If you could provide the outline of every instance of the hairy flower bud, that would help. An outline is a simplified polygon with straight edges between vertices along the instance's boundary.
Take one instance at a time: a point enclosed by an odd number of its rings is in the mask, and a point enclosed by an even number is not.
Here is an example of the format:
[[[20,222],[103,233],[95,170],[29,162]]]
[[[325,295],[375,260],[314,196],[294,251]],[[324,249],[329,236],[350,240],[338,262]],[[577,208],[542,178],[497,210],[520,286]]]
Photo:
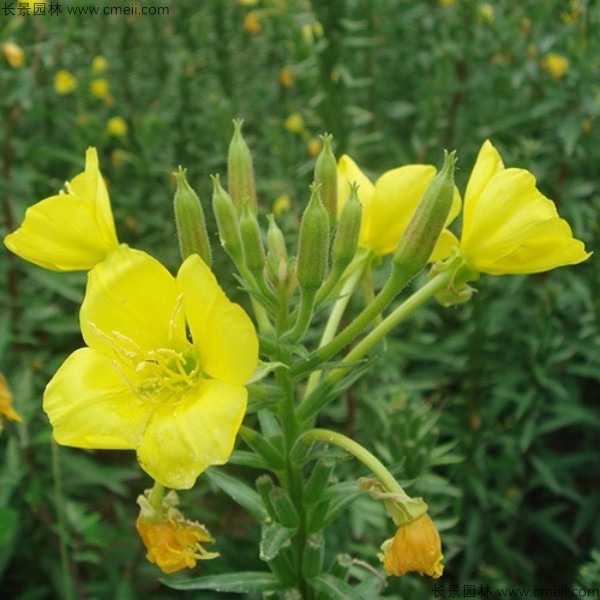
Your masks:
[[[244,139],[241,132],[243,120],[239,119],[234,119],[234,134],[229,146],[227,163],[228,165],[228,190],[236,208],[240,213],[245,198],[249,198],[252,211],[256,214],[257,208],[257,202],[253,168],[252,157],[249,148]]]
[[[330,227],[330,232],[332,232],[336,221],[337,211],[337,164],[336,159],[331,147],[332,138],[332,134],[326,134],[321,137],[323,145],[320,153],[316,161],[314,172],[314,180],[316,184],[321,185],[320,192],[321,201],[329,217]]]
[[[362,214],[362,206],[358,198],[357,191],[358,187],[355,183],[350,185],[350,195],[345,203],[340,216],[332,247],[332,256],[333,270],[343,271],[355,256],[358,244]]]
[[[213,183],[213,194],[212,203],[220,239],[222,245],[226,252],[236,260],[241,259],[242,255],[242,247],[238,221],[235,207],[231,198],[221,185],[219,175],[211,176]]]
[[[200,256],[209,267],[212,259],[210,244],[206,228],[204,215],[199,198],[189,184],[186,178],[186,170],[180,167],[174,174],[177,181],[177,186],[174,198],[174,211],[181,256],[184,261],[189,255],[196,253]]]
[[[265,253],[260,230],[256,216],[252,211],[249,199],[245,199],[242,210],[239,222],[240,232],[246,265],[252,274],[258,277],[262,277],[262,273],[265,262]]]
[[[445,152],[445,158],[443,168],[434,178],[425,191],[407,227],[393,256],[392,263],[395,272],[402,275],[403,279],[408,280],[418,273],[427,263],[446,221],[452,205],[454,193],[454,169],[456,161],[456,152],[449,153]]]
[[[329,217],[319,197],[319,187],[315,183],[311,187],[311,197],[308,205],[304,212],[300,226],[299,243],[297,261],[297,277],[298,283],[302,289],[316,291],[321,285],[324,279],[327,268],[329,239]]]

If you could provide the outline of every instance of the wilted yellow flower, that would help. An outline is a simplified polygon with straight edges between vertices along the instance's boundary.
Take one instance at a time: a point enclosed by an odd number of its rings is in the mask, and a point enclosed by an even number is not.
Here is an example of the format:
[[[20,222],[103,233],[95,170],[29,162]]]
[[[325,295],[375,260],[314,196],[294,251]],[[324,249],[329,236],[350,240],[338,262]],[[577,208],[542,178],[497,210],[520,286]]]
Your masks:
[[[91,94],[95,97],[104,100],[108,98],[109,94],[109,83],[106,79],[102,78],[94,78],[90,83],[89,89]]]
[[[541,65],[544,70],[555,79],[560,79],[567,73],[570,64],[567,58],[557,53],[552,52],[545,55],[541,61]]]
[[[105,183],[99,170],[97,154],[95,148],[87,148],[84,171],[65,184],[66,192],[47,198],[28,208],[22,225],[14,232],[5,237],[4,242],[7,248],[22,258],[47,269],[61,271],[90,269],[118,246],[109,198]]]
[[[513,168],[506,169],[498,152],[490,142],[486,141],[481,148],[467,186],[464,200],[462,237],[460,243],[460,254],[470,267],[477,272],[494,275],[543,272],[560,266],[580,263],[589,257],[582,242],[573,238],[571,230],[567,222],[559,217],[554,203],[538,190],[534,176],[526,170]]]
[[[308,140],[306,145],[307,147],[307,151],[308,155],[312,157],[316,157],[320,152],[322,147],[322,143],[321,138],[313,137]]]
[[[395,250],[406,227],[423,194],[436,173],[436,169],[432,165],[412,164],[387,171],[373,185],[356,164],[348,155],[343,155],[338,162],[338,216],[349,194],[349,183],[355,183],[359,185],[357,193],[363,209],[359,244],[381,255],[390,253]],[[430,260],[435,261],[446,257],[452,245],[456,244],[456,238],[445,228],[439,238]],[[448,225],[457,215],[460,210],[460,197],[456,191],[451,210],[445,225]]]
[[[279,83],[284,87],[290,87],[293,85],[294,81],[292,72],[290,68],[286,66],[280,69],[278,76]]]
[[[301,133],[304,129],[304,122],[302,117],[299,112],[295,111],[288,116],[284,122],[284,128],[289,131],[295,133]]]
[[[201,545],[214,541],[207,529],[200,523],[185,519],[184,515],[177,509],[178,499],[176,492],[170,491],[163,500],[161,509],[158,514],[149,501],[150,490],[146,490],[144,494],[139,496],[137,501],[140,506],[140,514],[136,521],[136,528],[147,550],[146,558],[150,562],[157,565],[164,573],[170,574],[186,568],[192,568],[196,566],[197,560],[205,560],[219,557],[218,553],[208,552]]]
[[[63,70],[58,71],[55,75],[54,80],[54,89],[57,94],[62,95],[67,95],[71,93],[76,89],[77,85],[77,80],[73,74],[67,70]]]
[[[19,414],[14,409],[12,405],[12,397],[5,378],[0,372],[0,431],[2,428],[2,422],[3,418],[15,421],[20,421],[22,420]]]
[[[119,116],[111,117],[107,122],[106,127],[107,134],[114,137],[124,137],[126,134],[127,136],[128,128],[127,124],[123,118]]]
[[[246,409],[247,392],[244,386],[257,366],[258,342],[252,322],[242,308],[228,300],[209,268],[198,255],[192,254],[183,263],[175,279],[161,263],[145,253],[121,246],[89,272],[86,292],[80,311],[80,327],[87,346],[70,354],[45,389],[43,406],[53,427],[53,436],[58,443],[79,448],[136,450],[140,466],[161,485],[174,489],[191,488],[199,474],[211,465],[224,464],[228,459]]]
[[[103,56],[100,55],[95,57],[92,61],[91,66],[91,71],[95,74],[99,74],[105,72],[108,68],[108,63],[107,59]]]
[[[427,575],[434,578],[439,578],[443,572],[441,542],[438,532],[429,515],[426,513],[415,520],[406,524],[399,526],[394,538],[385,541],[381,548],[384,554],[380,556],[387,575],[402,576],[410,572],[417,572],[422,575]]]
[[[24,53],[21,47],[15,43],[11,41],[6,42],[2,43],[2,50],[5,57],[7,61],[11,67],[17,69],[22,67],[24,63]]]
[[[243,24],[243,28],[248,32],[254,35],[258,34],[262,30],[262,25],[260,21],[260,15],[259,11],[249,11],[245,16]]]

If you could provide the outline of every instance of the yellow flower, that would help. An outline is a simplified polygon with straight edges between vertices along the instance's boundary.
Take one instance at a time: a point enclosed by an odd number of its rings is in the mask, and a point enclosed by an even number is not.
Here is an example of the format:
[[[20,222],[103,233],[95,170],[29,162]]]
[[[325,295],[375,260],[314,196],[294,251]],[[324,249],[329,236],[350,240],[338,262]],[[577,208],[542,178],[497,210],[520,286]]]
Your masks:
[[[443,572],[441,542],[438,532],[429,515],[425,513],[417,519],[399,527],[394,537],[384,542],[381,548],[384,554],[380,556],[387,575],[402,576],[409,572],[417,572],[422,575],[427,575],[434,578],[439,578]]]
[[[136,521],[136,528],[147,550],[146,558],[150,562],[157,565],[162,571],[168,574],[187,568],[195,568],[197,560],[205,560],[219,557],[218,553],[209,552],[204,549],[201,544],[214,541],[207,529],[200,523],[187,520],[181,512],[174,507],[178,504],[177,493],[171,490],[163,500],[160,515],[155,511],[149,500],[149,489],[144,494],[139,496],[137,501],[140,506],[140,514]]]
[[[122,137],[126,136],[128,131],[128,127],[126,122],[123,118],[119,116],[111,117],[107,122],[106,127],[107,134],[113,137]]]
[[[307,147],[307,151],[308,155],[312,157],[316,157],[320,152],[322,147],[322,143],[320,139],[316,137],[313,137],[308,140],[306,145]]]
[[[259,11],[254,11],[254,10],[247,13],[244,18],[243,27],[246,31],[254,35],[258,34],[262,30],[262,25],[260,21],[260,15]]]
[[[436,174],[436,168],[430,165],[416,164],[408,165],[387,171],[373,185],[356,164],[348,155],[343,155],[338,161],[338,216],[349,194],[349,183],[359,184],[358,194],[363,210],[359,244],[381,255],[390,253],[395,250],[406,227],[425,190]],[[430,260],[434,261],[447,257],[451,247],[457,243],[453,234],[445,228],[439,238]],[[456,191],[454,201],[446,225],[454,219],[460,210],[460,197]]]
[[[12,405],[12,397],[5,378],[0,372],[0,431],[2,428],[2,419],[5,418],[9,420],[18,421],[22,420],[19,414],[14,409]]]
[[[291,87],[294,82],[293,74],[290,68],[286,66],[280,69],[278,76],[278,80],[281,86],[286,87]]]
[[[495,20],[495,13],[494,9],[492,5],[488,3],[481,3],[478,8],[478,11],[480,19],[485,22],[490,23]]]
[[[22,225],[14,232],[5,237],[4,242],[7,248],[20,257],[44,268],[61,271],[90,269],[97,263],[105,258],[107,254],[118,246],[108,193],[98,166],[98,160],[95,148],[87,148],[84,171],[65,184],[66,192],[47,198],[28,208]]]
[[[80,322],[83,338],[87,345],[69,356],[47,386],[44,396],[44,408],[52,425],[55,440],[62,445],[99,449],[135,449],[140,466],[164,487],[186,489],[192,487],[198,475],[211,465],[222,464],[228,460],[246,408],[247,392],[244,386],[257,366],[258,343],[253,325],[244,311],[227,299],[210,270],[198,255],[192,254],[183,262],[176,279],[156,260],[143,252],[121,246],[89,272],[85,297],[80,312]]]
[[[302,117],[299,112],[295,111],[288,116],[284,122],[284,128],[289,131],[293,133],[301,133],[304,129],[304,122]]]
[[[108,62],[104,56],[99,55],[94,58],[91,64],[91,71],[95,74],[99,74],[105,72],[108,68]]]
[[[74,75],[70,72],[64,69],[59,71],[55,74],[54,81],[54,88],[55,92],[59,95],[67,95],[72,93],[76,89],[77,85],[77,80]]]
[[[551,52],[544,56],[544,57],[541,61],[542,68],[552,77],[557,80],[562,78],[567,73],[570,64],[567,58],[557,53]]]
[[[438,1],[441,6],[448,7],[454,6],[455,2],[455,0],[438,0]]]
[[[287,195],[279,195],[273,203],[272,212],[277,217],[290,209],[291,205],[290,197]]]
[[[15,43],[10,41],[2,43],[2,50],[5,57],[7,61],[13,69],[17,69],[22,67],[24,63],[24,54],[22,48]]]
[[[109,83],[106,79],[102,78],[94,78],[90,83],[89,89],[91,94],[95,97],[100,99],[104,99],[108,98],[109,94]]]
[[[471,268],[478,272],[495,275],[543,272],[561,266],[580,263],[590,256],[585,250],[582,242],[573,238],[571,230],[567,222],[559,217],[555,205],[537,189],[534,176],[526,170],[513,168],[505,169],[499,153],[490,142],[486,141],[481,148],[467,186],[464,200],[462,236],[460,243],[460,253]]]

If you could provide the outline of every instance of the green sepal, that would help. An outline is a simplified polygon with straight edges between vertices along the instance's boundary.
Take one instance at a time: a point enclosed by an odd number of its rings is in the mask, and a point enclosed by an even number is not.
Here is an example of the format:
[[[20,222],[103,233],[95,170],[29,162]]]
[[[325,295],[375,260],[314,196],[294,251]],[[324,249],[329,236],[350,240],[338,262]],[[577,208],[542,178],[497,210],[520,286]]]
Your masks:
[[[262,561],[270,561],[277,557],[284,547],[289,546],[290,540],[296,532],[296,528],[289,528],[284,526],[279,523],[264,523],[261,528],[261,539],[259,549],[259,556]]]

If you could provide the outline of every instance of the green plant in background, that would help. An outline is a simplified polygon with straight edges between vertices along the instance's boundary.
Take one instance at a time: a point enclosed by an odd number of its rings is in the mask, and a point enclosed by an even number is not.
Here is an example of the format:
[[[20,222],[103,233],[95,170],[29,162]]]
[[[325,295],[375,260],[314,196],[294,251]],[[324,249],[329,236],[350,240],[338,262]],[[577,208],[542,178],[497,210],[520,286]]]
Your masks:
[[[368,354],[420,305],[435,296],[446,306],[468,302],[479,274],[534,273],[584,261],[590,256],[548,199],[540,193],[530,172],[505,168],[499,154],[489,141],[484,142],[465,190],[461,241],[445,228],[459,211],[460,197],[454,185],[455,153],[448,154],[438,175],[433,167],[410,165],[387,172],[373,186],[348,156],[337,165],[328,135],[316,164],[310,198],[300,222],[297,251],[288,258],[288,243],[272,217],[264,235],[258,223],[252,157],[237,121],[228,154],[228,189],[214,177],[213,207],[221,243],[237,270],[242,289],[248,294],[257,329],[240,306],[229,302],[210,270],[211,254],[202,207],[180,168],[174,206],[182,261],[176,279],[151,255],[118,243],[107,190],[93,148],[86,152],[85,170],[65,185],[65,192],[29,207],[22,226],[4,239],[8,248],[29,261],[54,270],[88,270],[87,286],[80,312],[80,328],[86,345],[69,356],[46,386],[43,405],[58,444],[91,449],[134,449],[140,466],[155,482],[138,500],[141,510],[136,525],[150,560],[168,574],[195,566],[197,560],[217,559],[218,553],[203,548],[214,540],[204,525],[184,518],[175,490],[189,490],[209,467],[229,461],[237,433],[246,445],[245,466],[268,472],[257,479],[254,490],[242,479],[209,470],[211,480],[254,516],[261,528],[260,557],[269,570],[237,572],[165,583],[177,589],[204,589],[225,592],[296,594],[304,598],[346,598],[375,593],[372,576],[355,585],[339,569],[340,559],[326,558],[326,532],[348,502],[348,491],[331,480],[336,461],[320,459],[319,443],[337,446],[363,463],[374,477],[360,481],[360,488],[382,502],[398,529],[394,537],[382,543],[380,557],[387,575],[402,576],[412,571],[438,578],[443,574],[441,540],[422,498],[409,496],[389,470],[364,446],[334,430],[315,428],[324,410],[368,370]],[[385,253],[392,253],[389,272],[381,289],[367,293],[365,306],[344,329],[338,325],[361,279],[369,286],[372,263]],[[428,280],[384,317],[384,310],[428,264],[435,261]],[[319,310],[329,313],[318,348],[311,350],[314,320]],[[71,595],[63,543],[63,594]],[[337,355],[351,345],[341,360]]]

